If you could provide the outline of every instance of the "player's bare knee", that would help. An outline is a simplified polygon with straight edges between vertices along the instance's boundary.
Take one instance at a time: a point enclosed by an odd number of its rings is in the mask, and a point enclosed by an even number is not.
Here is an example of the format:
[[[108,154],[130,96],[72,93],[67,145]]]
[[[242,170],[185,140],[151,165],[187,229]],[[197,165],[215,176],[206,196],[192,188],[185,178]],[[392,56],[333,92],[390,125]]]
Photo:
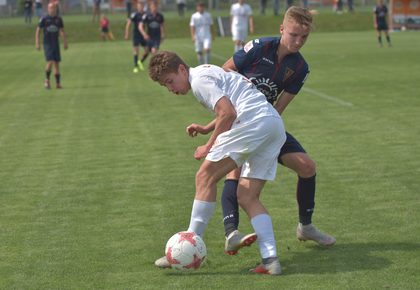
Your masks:
[[[308,158],[302,161],[299,165],[298,174],[300,177],[307,178],[314,176],[316,173],[316,164],[312,159]]]

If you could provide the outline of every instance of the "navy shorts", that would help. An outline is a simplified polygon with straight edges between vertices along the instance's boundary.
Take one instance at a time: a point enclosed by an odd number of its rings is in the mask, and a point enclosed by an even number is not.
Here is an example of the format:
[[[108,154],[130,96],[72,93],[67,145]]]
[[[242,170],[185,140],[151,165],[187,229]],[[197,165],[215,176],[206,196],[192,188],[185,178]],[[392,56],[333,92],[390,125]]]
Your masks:
[[[159,49],[160,45],[160,38],[153,38],[155,39],[150,39],[147,44],[149,48],[155,48]]]
[[[140,45],[144,47],[148,44],[147,43],[144,39],[143,37],[138,36],[134,36],[133,39],[133,46],[137,47],[138,46]]]
[[[386,31],[388,30],[388,26],[386,22],[384,21],[378,21],[377,26],[377,30],[380,31]]]
[[[44,44],[44,52],[46,61],[52,61],[59,62],[61,61],[60,50],[59,45],[52,45]]]
[[[306,153],[306,152],[302,146],[298,141],[298,140],[293,137],[292,135],[287,132],[286,133],[286,140],[284,144],[281,149],[280,153],[278,157],[278,163],[283,164],[281,160],[281,156],[288,153],[295,153],[299,152],[302,153]]]
[[[107,27],[102,27],[101,30],[103,33],[108,33],[109,32],[109,28]]]

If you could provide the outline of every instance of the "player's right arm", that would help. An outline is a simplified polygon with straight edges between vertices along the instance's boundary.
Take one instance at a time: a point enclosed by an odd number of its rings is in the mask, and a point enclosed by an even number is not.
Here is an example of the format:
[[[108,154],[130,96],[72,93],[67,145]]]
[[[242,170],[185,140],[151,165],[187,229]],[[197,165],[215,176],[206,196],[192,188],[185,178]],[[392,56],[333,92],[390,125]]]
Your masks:
[[[197,147],[196,151],[193,157],[198,160],[206,157],[211,148],[219,135],[224,132],[228,131],[231,127],[237,116],[236,111],[229,99],[223,95],[217,102],[215,106],[214,110],[216,117],[214,121],[214,129],[212,134],[206,144],[201,146]]]
[[[192,41],[195,42],[195,26],[190,26],[190,30],[191,36]]]
[[[125,40],[128,40],[129,38],[129,31],[131,24],[131,19],[127,19],[126,25],[125,28]]]

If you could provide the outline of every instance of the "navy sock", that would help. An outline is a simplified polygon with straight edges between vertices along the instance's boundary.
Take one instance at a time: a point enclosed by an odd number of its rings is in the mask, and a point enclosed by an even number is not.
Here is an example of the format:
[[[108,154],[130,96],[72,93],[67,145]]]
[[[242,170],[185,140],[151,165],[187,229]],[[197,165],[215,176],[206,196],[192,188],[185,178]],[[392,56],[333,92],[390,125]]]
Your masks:
[[[391,42],[389,34],[387,37],[386,35],[386,39],[389,45]]]
[[[239,221],[239,207],[237,198],[237,194],[238,180],[225,180],[224,186],[221,199],[222,206],[223,212],[223,219],[226,237],[232,232],[238,229]]]
[[[149,53],[145,53],[142,58],[141,60],[142,64],[146,59],[148,57]]]
[[[134,55],[134,66],[137,67],[138,65],[138,55]]]
[[[57,84],[60,84],[60,74],[55,74],[55,79]]]
[[[297,189],[296,196],[297,194],[297,200],[299,208],[299,220],[303,225],[307,225],[312,223],[312,215],[314,210],[315,202],[314,200],[315,196],[315,186],[316,182],[315,181],[316,175],[308,178],[304,178],[300,177],[298,178]]]

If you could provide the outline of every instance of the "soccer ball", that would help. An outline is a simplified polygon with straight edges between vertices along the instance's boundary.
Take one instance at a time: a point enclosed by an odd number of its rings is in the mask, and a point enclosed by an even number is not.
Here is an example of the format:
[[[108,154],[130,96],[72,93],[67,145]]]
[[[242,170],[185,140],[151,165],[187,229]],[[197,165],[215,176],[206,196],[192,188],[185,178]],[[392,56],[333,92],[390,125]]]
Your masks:
[[[201,237],[193,232],[182,231],[175,234],[169,239],[166,245],[165,249],[165,253],[166,257],[172,268],[180,270],[184,270],[197,269],[202,265],[206,258],[207,253],[205,244]]]

